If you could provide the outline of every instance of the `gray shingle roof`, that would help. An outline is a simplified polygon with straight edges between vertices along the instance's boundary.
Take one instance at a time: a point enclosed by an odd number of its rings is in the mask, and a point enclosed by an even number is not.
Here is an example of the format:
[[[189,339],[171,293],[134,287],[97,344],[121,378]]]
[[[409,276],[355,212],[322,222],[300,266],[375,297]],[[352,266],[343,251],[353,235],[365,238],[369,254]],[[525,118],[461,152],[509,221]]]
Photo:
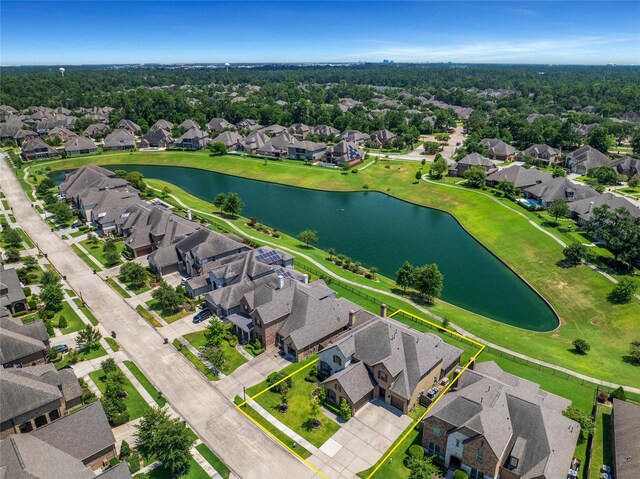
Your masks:
[[[104,145],[105,148],[130,147],[135,146],[135,139],[134,135],[127,130],[121,129],[117,129],[105,136]]]
[[[458,161],[458,164],[473,166],[479,166],[494,167],[493,163],[487,158],[475,152],[472,152],[464,157]]]
[[[66,153],[84,150],[97,150],[96,144],[88,138],[76,136],[65,143],[64,148]]]
[[[598,195],[597,191],[590,187],[576,184],[565,177],[556,177],[525,189],[526,192],[536,197],[541,199],[547,203],[551,203],[556,200],[573,201],[594,197]]]
[[[212,142],[221,142],[228,147],[232,147],[239,144],[242,141],[243,137],[234,131],[224,131],[213,139]]]
[[[581,219],[585,221],[590,221],[591,217],[594,208],[605,205],[607,205],[613,210],[620,208],[623,208],[629,211],[631,217],[634,218],[640,217],[640,207],[628,199],[615,195],[609,192],[600,195],[576,201],[569,204],[569,209]]]
[[[512,155],[517,151],[514,147],[508,144],[501,140],[494,138],[484,138],[481,142],[488,154],[503,156],[508,156]]]
[[[70,369],[63,369],[58,371],[52,363],[46,363],[18,369],[10,370],[15,374],[21,375],[56,387],[62,392],[65,402],[72,402],[78,400],[82,395],[82,389],[74,372]]]
[[[337,380],[345,394],[354,405],[357,402],[371,392],[374,388],[376,383],[366,366],[363,362],[355,362],[326,379],[322,384],[335,380]]]
[[[613,440],[615,445],[614,470],[616,479],[637,479],[640,468],[640,405],[630,403],[613,398],[612,430]]]
[[[0,305],[7,306],[19,301],[24,301],[26,298],[15,268],[12,268],[4,270],[0,269]]]
[[[39,321],[26,325],[16,324],[20,322],[10,318],[4,317],[0,319],[0,364],[10,363],[32,354],[43,352],[47,349],[45,342],[48,338],[43,322]],[[42,339],[42,329],[46,338]]]
[[[58,387],[42,381],[35,377],[24,374],[17,374],[10,369],[0,369],[0,384],[2,392],[0,399],[0,422],[13,421],[18,424],[27,419],[32,419],[31,414],[46,406],[52,405],[41,412],[47,412],[58,407],[62,398],[62,394]]]
[[[519,165],[511,165],[511,166],[493,171],[487,175],[487,181],[494,182],[498,182],[503,180],[507,180],[513,182],[517,188],[521,189],[529,187],[551,179],[552,179],[552,174],[532,168],[525,168]]]
[[[605,165],[610,165],[611,162],[608,156],[588,145],[569,153],[566,159],[566,163],[570,168],[579,165],[586,170]]]

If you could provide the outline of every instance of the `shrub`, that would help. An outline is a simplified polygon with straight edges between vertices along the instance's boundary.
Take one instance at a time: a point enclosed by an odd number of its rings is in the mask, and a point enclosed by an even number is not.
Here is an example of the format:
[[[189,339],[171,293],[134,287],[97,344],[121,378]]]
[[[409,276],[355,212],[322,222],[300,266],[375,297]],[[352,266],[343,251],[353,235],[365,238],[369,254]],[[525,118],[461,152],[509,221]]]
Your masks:
[[[26,286],[28,287],[23,288],[24,293],[26,297],[27,297],[31,296],[32,292],[30,287]]]
[[[127,460],[127,462],[129,466],[129,470],[131,474],[135,474],[134,473],[139,471],[140,469],[140,460],[137,453],[130,456]],[[146,475],[142,475],[142,474],[136,476],[137,479],[139,478],[146,477]]]
[[[460,469],[459,469],[454,472],[453,479],[468,479],[468,475],[464,470]]]
[[[346,421],[350,420],[352,416],[352,412],[351,407],[347,401],[345,400],[347,399],[342,399],[340,406],[340,410],[339,414],[341,418],[345,421]]]
[[[611,292],[609,296],[609,300],[614,303],[624,304],[625,303],[629,303],[631,299],[638,289],[638,285],[632,278],[624,277],[617,283]]]
[[[124,440],[123,440],[121,444],[120,453],[120,458],[127,458],[131,453],[131,449],[128,443]]]
[[[575,339],[572,343],[574,347],[574,349],[576,353],[584,355],[588,353],[590,349],[590,345],[583,339]]]
[[[114,467],[120,463],[119,459],[115,457],[114,457],[110,459],[108,466],[110,468]]]
[[[609,396],[609,400],[616,399],[618,399],[624,401],[626,400],[626,394],[622,386],[618,387],[618,388],[611,392]]]
[[[235,348],[238,343],[238,339],[234,334],[228,341],[230,347]]]
[[[267,385],[271,386],[286,377],[286,372],[278,371],[271,374],[267,377]],[[286,384],[289,389],[292,387],[292,381],[291,376],[284,381],[271,389],[273,392],[280,393],[281,389],[280,384]]]
[[[423,447],[417,444],[413,444],[415,445],[410,446],[407,453],[409,457],[417,459],[422,459],[425,455]]]
[[[55,348],[50,348],[47,352],[47,359],[51,362],[55,362],[58,357],[59,353]]]
[[[28,302],[28,306],[30,310],[36,310],[38,306],[38,305],[37,301],[33,298],[30,298]]]
[[[45,320],[44,322],[48,335],[51,337],[55,335],[55,331],[54,330],[53,325],[50,320]]]
[[[58,328],[60,329],[64,329],[68,327],[68,322],[65,316],[63,315],[59,317],[58,324]]]

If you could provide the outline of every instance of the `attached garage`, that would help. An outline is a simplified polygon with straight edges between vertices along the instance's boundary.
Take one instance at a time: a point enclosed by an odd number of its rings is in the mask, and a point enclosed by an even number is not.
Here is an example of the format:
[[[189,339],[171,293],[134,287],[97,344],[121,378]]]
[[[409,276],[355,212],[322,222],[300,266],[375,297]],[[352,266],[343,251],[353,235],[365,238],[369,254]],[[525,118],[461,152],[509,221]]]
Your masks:
[[[406,403],[404,400],[395,396],[391,395],[391,406],[392,406],[398,409],[403,412],[405,412],[404,407]]]

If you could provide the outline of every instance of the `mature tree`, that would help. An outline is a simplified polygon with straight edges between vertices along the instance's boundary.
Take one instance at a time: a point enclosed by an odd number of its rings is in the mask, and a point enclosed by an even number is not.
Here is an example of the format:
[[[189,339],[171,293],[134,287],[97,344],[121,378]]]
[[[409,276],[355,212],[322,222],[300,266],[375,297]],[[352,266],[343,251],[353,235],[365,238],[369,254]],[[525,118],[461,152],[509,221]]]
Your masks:
[[[316,230],[306,229],[298,234],[298,239],[305,244],[307,248],[310,248],[310,245],[318,242],[319,239]]]
[[[235,217],[239,215],[244,207],[244,203],[238,194],[234,192],[231,192],[227,194],[221,209],[224,214],[231,217]]]
[[[39,197],[41,197],[48,193],[54,186],[55,188],[55,183],[49,177],[45,177],[38,185],[36,188],[36,192]]]
[[[626,394],[623,387],[619,385],[619,387],[610,393],[609,398],[610,400],[614,398],[617,399],[624,401],[626,400]]]
[[[139,288],[145,285],[147,281],[147,272],[146,268],[138,263],[134,262],[130,262],[124,264],[120,269],[120,277],[122,281],[129,284],[135,288]]]
[[[142,173],[137,171],[133,171],[127,173],[125,177],[126,181],[134,188],[138,189],[140,191],[146,191],[146,184]]]
[[[57,327],[60,329],[64,329],[68,327],[68,322],[65,316],[63,315],[61,315],[58,321],[58,323]]]
[[[422,297],[429,303],[433,303],[435,299],[439,297],[442,291],[443,285],[443,277],[436,264],[430,264],[415,268],[413,279],[413,285]]]
[[[632,262],[640,260],[640,218],[633,218],[627,209],[621,207],[613,211],[607,204],[599,207],[594,208],[592,214],[588,227],[588,231],[604,243],[607,248],[613,253],[616,260],[620,259],[627,262]]]
[[[219,347],[223,340],[227,332],[227,330],[223,322],[217,318],[212,318],[209,322],[205,330],[204,334],[206,341],[206,345],[212,347]]]
[[[559,166],[554,166],[552,169],[552,175],[554,178],[559,177],[566,177],[567,171],[563,168]]]
[[[109,267],[111,267],[117,265],[120,261],[120,255],[118,251],[116,250],[110,250],[105,252],[103,256],[104,258],[105,264]]]
[[[619,182],[619,178],[617,173],[611,166],[607,165],[602,166],[598,167],[588,170],[587,175],[590,178],[592,178],[599,183],[603,185],[614,185]]]
[[[43,288],[44,288],[50,285],[59,285],[59,276],[55,273],[51,271],[44,271],[41,276],[41,280],[40,283],[42,287]]]
[[[636,176],[634,176],[634,177],[628,180],[628,186],[631,188],[637,188],[639,185],[640,187],[640,178]]]
[[[587,257],[588,253],[587,247],[583,243],[574,242],[565,247],[563,251],[563,255],[565,256],[566,263],[575,265],[580,263],[584,259]]]
[[[638,283],[633,279],[629,277],[622,277],[614,287],[610,294],[610,300],[613,302],[622,304],[629,303],[634,295],[638,290]]]
[[[640,340],[636,340],[631,342],[629,351],[629,355],[623,358],[626,361],[635,366],[640,366]]]
[[[101,362],[101,368],[105,375],[108,375],[114,372],[118,371],[118,367],[114,359],[113,358],[109,358]]]
[[[222,142],[213,142],[210,147],[212,154],[217,155],[223,155],[227,153],[227,149],[226,145]]]
[[[168,185],[164,185],[161,191],[161,192],[163,199],[171,194],[171,190],[169,186]]]
[[[108,394],[106,389],[102,398],[101,403],[107,418],[111,426],[115,427],[128,422],[130,417],[127,408],[126,403],[119,398],[109,390]]]
[[[181,475],[187,472],[191,459],[190,449],[192,442],[189,431],[184,422],[176,418],[164,421],[159,424],[154,432],[153,445],[153,454],[155,458],[159,460],[164,468],[176,475]]]
[[[2,237],[4,242],[10,247],[19,248],[22,244],[22,240],[21,236],[18,231],[10,227],[5,227],[2,232]]]
[[[23,258],[23,266],[28,270],[32,270],[38,267],[38,261],[35,257],[31,256],[27,256]]]
[[[288,375],[283,371],[278,371],[273,373],[272,373],[267,376],[267,383],[271,388],[272,392],[280,393],[281,387],[282,384],[286,384],[286,387],[292,388],[292,381],[291,377],[285,379]]]
[[[405,261],[400,268],[396,273],[396,285],[400,287],[405,293],[408,287],[409,288],[413,286],[415,269],[412,264],[407,261]]]
[[[463,173],[467,180],[467,184],[473,188],[481,188],[485,186],[486,182],[486,171],[483,167],[479,166],[473,166]]]
[[[593,420],[590,415],[586,414],[580,409],[574,406],[569,406],[563,413],[564,416],[575,421],[579,423],[581,427],[580,434],[578,441],[579,445],[580,444],[586,441],[589,436],[593,433],[594,428],[594,424]]]
[[[585,355],[591,350],[590,346],[586,340],[582,339],[575,339],[572,343],[573,346],[575,351],[579,354]]]
[[[50,284],[46,286],[41,290],[40,297],[45,306],[45,309],[51,311],[59,311],[62,307],[64,299],[64,294],[60,285],[57,283],[55,284]]]
[[[102,336],[98,328],[94,327],[90,325],[86,325],[83,329],[79,331],[76,337],[76,344],[78,349],[85,350],[90,350],[99,346],[99,342]]]
[[[424,145],[424,148],[425,154],[430,155],[434,155],[440,151],[441,147],[439,143],[434,141],[425,141],[423,145]]]
[[[52,214],[56,223],[61,224],[68,222],[73,216],[73,214],[70,208],[68,203],[65,201],[58,201],[48,207],[49,212]]]
[[[215,197],[213,201],[213,205],[218,209],[222,209],[223,206],[226,200],[226,194],[224,193],[218,193]]]
[[[17,248],[13,247],[10,247],[5,250],[5,258],[8,263],[14,263],[19,261],[20,259],[20,252]]]
[[[440,178],[448,171],[448,166],[447,161],[441,156],[438,158],[436,158],[430,170],[431,176],[435,178]]]
[[[159,425],[164,422],[170,420],[167,410],[158,407],[154,407],[141,418],[140,423],[136,426],[136,446],[139,452],[144,456],[149,457],[153,455],[154,451],[154,441],[155,433]]]
[[[499,191],[502,191],[507,198],[513,198],[518,195],[518,190],[513,182],[509,180],[504,179],[504,180],[499,181],[496,187]]]
[[[181,295],[163,279],[158,286],[152,293],[152,298],[157,300],[163,310],[173,312],[180,310],[183,300]]]
[[[633,149],[633,151],[636,156],[640,156],[640,130],[638,130],[633,137],[631,141],[631,145]]]
[[[120,454],[120,459],[124,459],[128,458],[131,454],[131,450],[130,446],[126,440],[121,441]]]
[[[220,371],[224,368],[228,361],[228,356],[224,349],[217,346],[213,346],[205,345],[200,350],[199,355],[202,360],[211,364],[215,370]]]
[[[565,218],[569,215],[570,211],[566,201],[562,200],[555,200],[551,205],[548,210],[549,214],[553,217],[556,225],[558,225],[558,218]]]
[[[593,129],[590,133],[588,137],[587,143],[594,148],[606,154],[609,149],[612,145],[608,132],[607,128],[601,126]]]
[[[415,174],[415,178],[416,180],[420,180],[421,179],[423,174],[422,170],[417,170]]]

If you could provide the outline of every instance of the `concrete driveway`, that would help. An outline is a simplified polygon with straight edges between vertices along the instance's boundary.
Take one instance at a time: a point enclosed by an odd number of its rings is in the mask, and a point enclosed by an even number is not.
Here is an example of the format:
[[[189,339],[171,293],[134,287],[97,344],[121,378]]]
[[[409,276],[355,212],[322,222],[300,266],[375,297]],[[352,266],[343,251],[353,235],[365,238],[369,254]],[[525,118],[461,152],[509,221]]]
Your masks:
[[[184,417],[201,439],[226,463],[244,479],[257,479],[287,477],[305,479],[314,475],[310,469],[270,438],[239,412],[231,402],[227,399],[178,352],[170,345],[164,345],[162,336],[151,326],[104,281],[89,268],[70,248],[62,239],[48,228],[35,210],[5,161],[6,155],[0,155],[0,177],[3,190],[20,226],[47,255],[49,260],[67,279],[68,283],[84,300],[105,329],[118,331],[118,342],[125,353],[132,358],[146,376],[164,395],[174,410]]]

